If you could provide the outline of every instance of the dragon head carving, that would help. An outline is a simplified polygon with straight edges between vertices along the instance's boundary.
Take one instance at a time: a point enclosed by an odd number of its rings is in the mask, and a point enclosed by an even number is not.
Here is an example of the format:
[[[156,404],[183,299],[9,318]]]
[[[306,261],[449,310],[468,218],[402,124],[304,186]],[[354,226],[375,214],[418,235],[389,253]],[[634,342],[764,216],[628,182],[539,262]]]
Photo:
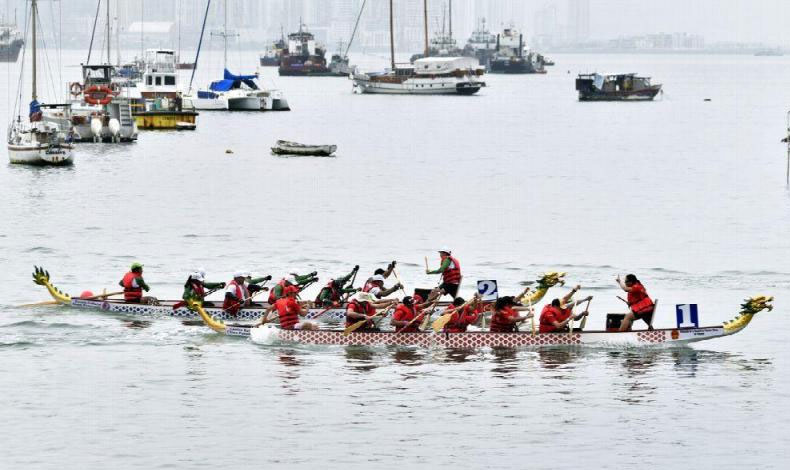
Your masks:
[[[565,280],[566,272],[556,272],[552,271],[544,274],[541,278],[537,280],[537,287],[540,289],[547,289],[554,286],[558,285],[562,286],[565,284]]]
[[[56,300],[62,303],[68,303],[71,299],[69,295],[64,293],[60,290],[52,285],[50,281],[50,274],[43,268],[34,266],[33,279],[35,284],[46,287],[52,297]]]
[[[743,304],[741,304],[741,314],[746,314],[753,315],[765,309],[769,311],[773,310],[773,305],[770,303],[774,300],[772,296],[755,296],[745,300]]]

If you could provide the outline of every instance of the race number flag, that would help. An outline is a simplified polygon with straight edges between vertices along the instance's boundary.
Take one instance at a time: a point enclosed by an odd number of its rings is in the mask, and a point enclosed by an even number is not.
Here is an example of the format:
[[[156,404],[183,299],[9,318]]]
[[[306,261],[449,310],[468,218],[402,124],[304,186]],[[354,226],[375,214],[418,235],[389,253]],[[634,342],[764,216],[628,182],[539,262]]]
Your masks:
[[[481,300],[486,301],[495,301],[498,297],[498,288],[496,280],[478,280],[477,283],[478,294],[481,296]]]
[[[698,308],[697,304],[677,304],[676,307],[677,328],[699,328],[698,313]]]

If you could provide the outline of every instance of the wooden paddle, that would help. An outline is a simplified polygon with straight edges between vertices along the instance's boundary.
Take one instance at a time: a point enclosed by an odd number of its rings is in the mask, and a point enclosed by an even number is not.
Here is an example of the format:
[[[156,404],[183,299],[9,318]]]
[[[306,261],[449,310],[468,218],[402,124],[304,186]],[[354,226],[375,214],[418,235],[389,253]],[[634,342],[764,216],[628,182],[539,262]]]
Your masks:
[[[464,309],[476,299],[474,296],[473,298],[458,307],[452,312],[446,313],[442,315],[434,321],[431,326],[434,331],[438,333],[440,331],[450,322],[452,316],[456,311],[460,315]]]
[[[536,334],[536,328],[534,311],[532,311],[532,308],[531,297],[528,302],[529,311],[532,313],[531,322],[531,331],[533,338]]]
[[[423,309],[423,311],[421,314],[417,315],[411,320],[406,325],[395,333],[398,334],[409,328],[416,320],[422,317],[430,319],[430,315],[433,313],[433,309],[438,301],[434,300],[434,302],[429,306]],[[422,327],[422,323],[421,325],[420,327]]]
[[[577,304],[575,301],[571,308],[570,316],[570,320],[568,323],[568,336],[572,336],[573,331],[574,317],[574,311]]]
[[[585,312],[586,310],[588,313],[588,315],[586,315],[582,318],[580,326],[580,328],[582,331],[585,327],[587,318],[589,314],[589,308],[591,301],[591,299],[589,299],[585,308]]]
[[[366,319],[358,321],[344,329],[343,334],[345,336],[347,336],[354,331],[358,329],[368,322],[378,317],[385,316],[394,304],[388,307],[384,308],[384,309],[381,313],[377,313],[366,318]]]
[[[84,298],[78,298],[78,300],[93,300],[113,296],[120,295],[124,293],[124,291],[120,291],[118,292],[108,293],[104,293]],[[56,300],[52,300],[50,301],[45,301],[34,303],[24,304],[16,306],[18,307],[26,307],[46,305],[53,305],[62,303]]]
[[[406,297],[406,294],[405,287],[396,269],[393,266],[393,273],[396,279],[402,288],[400,289]],[[426,260],[427,262],[427,258],[426,256]]]

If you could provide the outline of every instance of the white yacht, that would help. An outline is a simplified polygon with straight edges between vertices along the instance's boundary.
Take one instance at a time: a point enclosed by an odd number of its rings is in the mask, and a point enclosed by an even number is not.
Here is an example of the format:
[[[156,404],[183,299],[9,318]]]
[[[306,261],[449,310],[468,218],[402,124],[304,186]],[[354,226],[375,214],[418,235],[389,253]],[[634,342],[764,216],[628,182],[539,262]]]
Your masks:
[[[59,110],[67,118],[69,110],[69,104],[51,105],[43,105],[37,101],[37,57],[36,44],[38,11],[37,10],[37,0],[31,0],[31,29],[32,75],[31,98],[28,117],[25,121],[21,115],[21,102],[17,107],[17,117],[10,123],[7,134],[9,159],[11,163],[35,164],[44,165],[64,165],[73,163],[73,147],[70,142],[71,127],[64,128],[55,123],[43,121],[43,107]]]

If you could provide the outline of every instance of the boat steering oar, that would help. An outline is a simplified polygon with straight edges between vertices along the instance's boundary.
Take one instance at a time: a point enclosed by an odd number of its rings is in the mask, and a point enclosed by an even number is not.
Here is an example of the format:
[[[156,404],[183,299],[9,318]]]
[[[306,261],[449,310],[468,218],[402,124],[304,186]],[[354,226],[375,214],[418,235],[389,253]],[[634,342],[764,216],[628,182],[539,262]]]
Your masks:
[[[103,293],[101,294],[83,298],[78,298],[75,300],[93,300],[124,294],[124,291],[117,291],[119,292],[107,293]],[[54,300],[49,301],[45,301],[33,303],[18,305],[19,308],[24,307],[40,306],[47,305],[51,305],[60,304],[61,302]]]

